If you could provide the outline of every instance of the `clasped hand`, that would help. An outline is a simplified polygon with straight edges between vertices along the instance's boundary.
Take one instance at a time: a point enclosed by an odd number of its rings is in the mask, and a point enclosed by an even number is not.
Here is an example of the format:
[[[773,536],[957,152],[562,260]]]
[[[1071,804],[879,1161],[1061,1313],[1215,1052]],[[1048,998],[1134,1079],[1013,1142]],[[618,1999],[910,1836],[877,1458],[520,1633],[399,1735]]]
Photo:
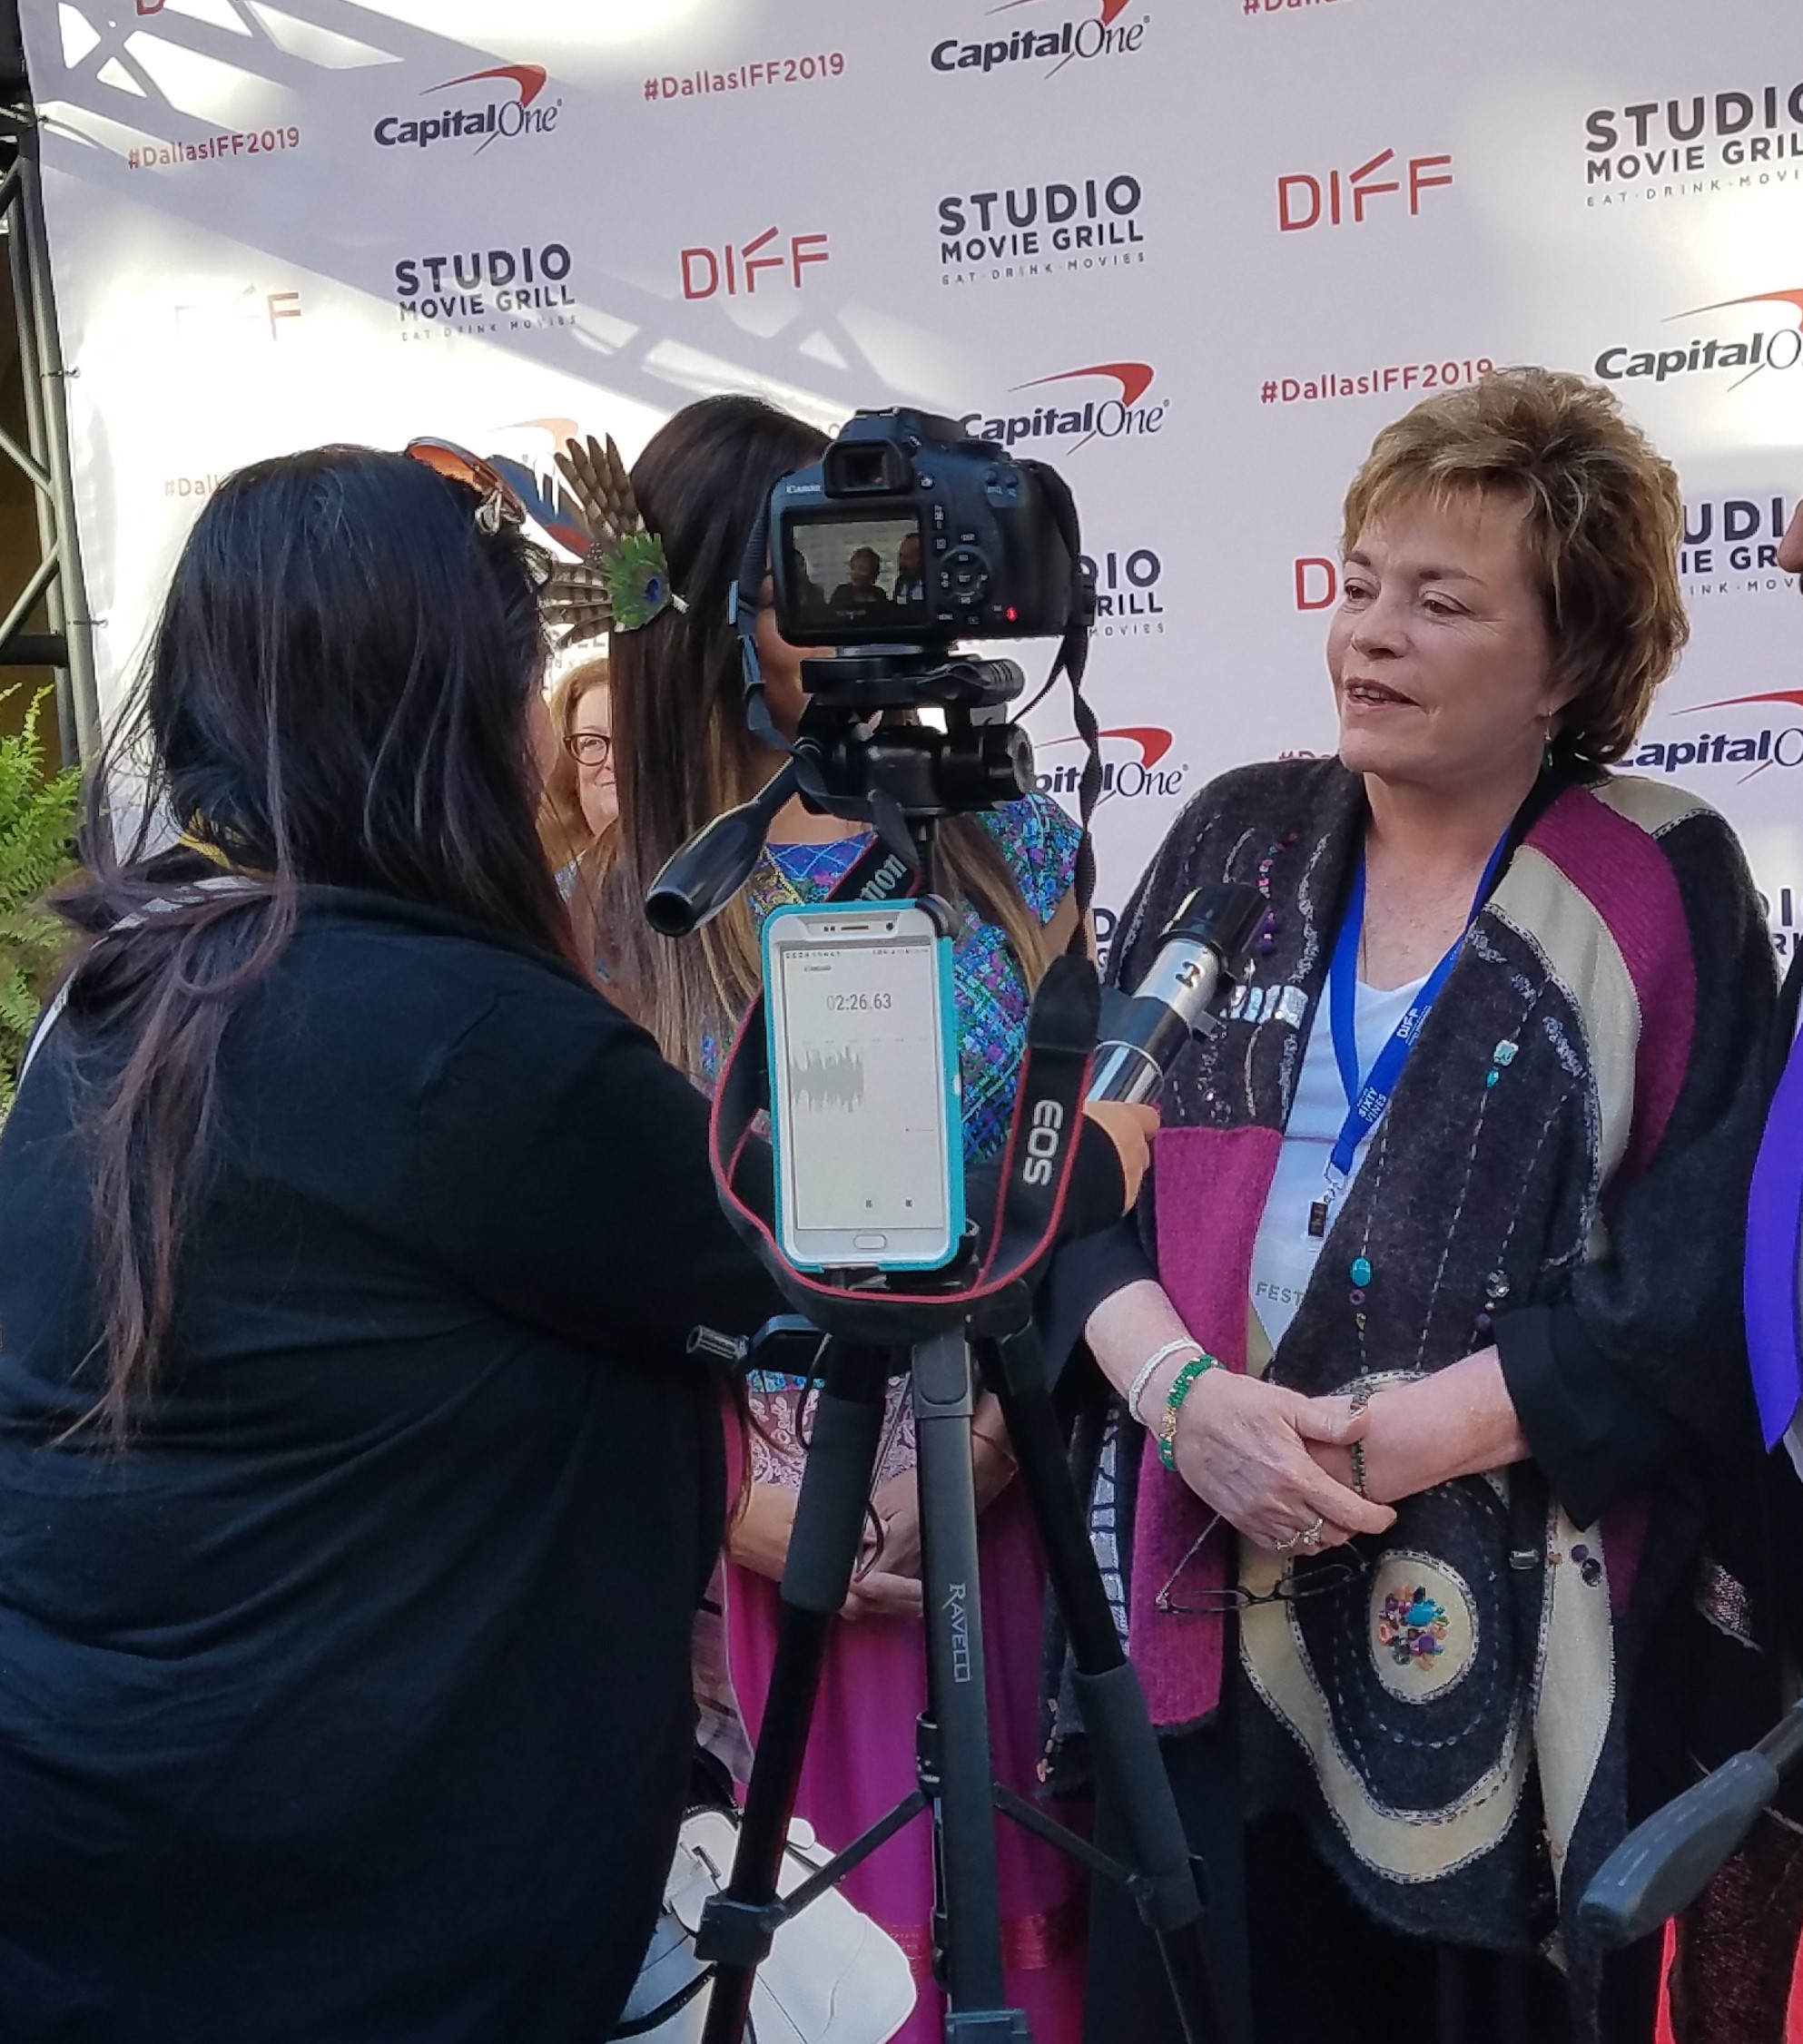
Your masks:
[[[1282,1387],[1223,1370],[1210,1370],[1190,1392],[1179,1411],[1174,1450],[1178,1472],[1187,1484],[1242,1534],[1264,1548],[1289,1549],[1307,1529],[1320,1527],[1311,1548],[1341,1545],[1355,1534],[1379,1534],[1394,1522],[1394,1509],[1359,1495],[1322,1465],[1329,1453],[1341,1457],[1371,1424],[1369,1410],[1353,1414],[1345,1400],[1313,1400]]]

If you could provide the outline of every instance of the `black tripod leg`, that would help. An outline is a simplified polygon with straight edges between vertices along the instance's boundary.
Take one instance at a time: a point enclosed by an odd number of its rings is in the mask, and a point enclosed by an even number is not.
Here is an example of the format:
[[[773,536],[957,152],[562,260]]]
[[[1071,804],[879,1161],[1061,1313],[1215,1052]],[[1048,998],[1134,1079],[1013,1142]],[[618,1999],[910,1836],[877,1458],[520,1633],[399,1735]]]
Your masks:
[[[985,1382],[1000,1400],[1039,1531],[1052,1587],[1066,1626],[1076,1671],[1074,1680],[1099,1785],[1116,1816],[1143,1919],[1157,1937],[1189,2044],[1216,2044],[1222,2033],[1201,1931],[1203,1910],[1190,1852],[1136,1672],[1123,1652],[1072,1479],[1035,1332],[1032,1325],[978,1345]]]
[[[1028,2037],[1024,2015],[1007,2010],[1000,1930],[1000,1913],[970,1435],[975,1392],[970,1350],[961,1329],[916,1345],[912,1352],[912,1391],[918,1440],[929,1685],[929,1723],[923,1729],[923,1762],[938,1777],[933,1803],[938,1888],[934,1940],[945,1957],[946,2044],[1003,2044]]]
[[[775,1921],[771,1913],[831,1628],[850,1588],[880,1443],[892,1351],[834,1342],[828,1351],[826,1382],[818,1401],[782,1587],[783,1612],[773,1666],[729,1885],[707,1905],[696,1947],[698,1958],[718,1962],[702,2044],[739,2044],[748,2016],[754,1968],[766,1952]]]

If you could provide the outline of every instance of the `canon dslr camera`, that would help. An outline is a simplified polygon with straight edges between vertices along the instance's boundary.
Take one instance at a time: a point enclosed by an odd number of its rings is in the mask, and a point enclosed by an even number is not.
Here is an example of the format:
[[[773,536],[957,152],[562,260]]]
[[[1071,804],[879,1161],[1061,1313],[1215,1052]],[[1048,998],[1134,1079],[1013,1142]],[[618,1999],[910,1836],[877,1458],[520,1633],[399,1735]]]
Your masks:
[[[817,465],[783,477],[771,497],[769,544],[777,630],[797,645],[941,647],[955,639],[1056,636],[1071,619],[1073,581],[1081,570],[1064,537],[1039,465],[1018,462],[992,444],[971,439],[950,418],[907,408],[854,414]]]

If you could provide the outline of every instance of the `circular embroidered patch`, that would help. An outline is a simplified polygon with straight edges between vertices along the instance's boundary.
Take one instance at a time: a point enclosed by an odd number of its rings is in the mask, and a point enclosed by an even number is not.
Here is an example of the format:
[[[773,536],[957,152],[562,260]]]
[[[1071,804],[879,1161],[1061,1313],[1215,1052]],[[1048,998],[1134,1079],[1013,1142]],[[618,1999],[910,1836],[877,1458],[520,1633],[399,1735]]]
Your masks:
[[[1463,1579],[1444,1563],[1417,1550],[1386,1550],[1374,1567],[1368,1593],[1369,1644],[1373,1665],[1384,1690],[1404,1702],[1424,1703],[1445,1695],[1471,1670],[1476,1646],[1477,1620],[1473,1601]]]

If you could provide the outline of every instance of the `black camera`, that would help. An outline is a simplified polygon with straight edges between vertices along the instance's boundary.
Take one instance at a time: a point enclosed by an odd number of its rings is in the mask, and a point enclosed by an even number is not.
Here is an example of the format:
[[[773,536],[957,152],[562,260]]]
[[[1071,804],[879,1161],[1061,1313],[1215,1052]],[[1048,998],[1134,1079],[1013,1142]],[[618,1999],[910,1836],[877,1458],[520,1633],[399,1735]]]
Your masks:
[[[1020,638],[1062,634],[1073,615],[1073,588],[1084,572],[1065,541],[1039,464],[1017,462],[990,443],[970,439],[955,420],[909,408],[854,414],[816,466],[787,476],[775,486],[770,503],[769,550],[778,631],[795,645],[939,647],[956,638]]]

